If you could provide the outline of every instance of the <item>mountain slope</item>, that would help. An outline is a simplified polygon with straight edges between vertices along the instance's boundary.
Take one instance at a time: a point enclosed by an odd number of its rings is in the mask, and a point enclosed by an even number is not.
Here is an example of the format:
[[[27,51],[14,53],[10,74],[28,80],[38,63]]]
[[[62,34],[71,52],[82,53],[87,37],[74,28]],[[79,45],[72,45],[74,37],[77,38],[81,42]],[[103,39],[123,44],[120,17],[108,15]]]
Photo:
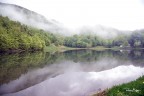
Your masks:
[[[32,50],[40,50],[44,48],[45,46],[45,42],[46,44],[45,40],[46,40],[44,36],[45,36],[44,32],[42,32],[39,30],[25,26],[26,25],[22,25],[18,22],[12,21],[10,20],[6,17],[4,17],[0,16],[0,52],[7,51],[15,51]],[[40,33],[42,34],[37,34]],[[43,38],[42,36],[43,34]]]
[[[47,20],[44,16],[39,14],[35,12],[22,7],[17,5],[12,4],[0,3],[0,15],[5,16],[7,16],[12,20],[18,21],[22,23],[23,24],[29,25],[33,27],[35,27],[41,29],[45,29],[43,30],[48,31],[54,33],[59,33],[64,35],[68,35],[68,36],[70,35],[77,34],[81,33],[80,34],[90,33],[91,34],[95,34],[101,37],[108,38],[116,37],[118,35],[122,33],[126,33],[124,34],[130,33],[130,31],[123,31],[108,27],[102,26],[100,25],[91,27],[89,26],[85,26],[79,29],[74,30],[70,30],[66,28],[61,24],[58,22],[54,20]],[[110,34],[112,35],[109,35]]]
[[[45,30],[46,31],[52,32],[55,33],[62,33],[64,30],[64,32],[68,31],[67,29],[63,27],[63,25],[59,23],[54,20],[48,20],[43,16],[33,11],[31,11],[27,9],[17,5],[12,4],[0,3],[0,15],[9,17],[12,20],[22,22],[20,23],[24,24],[34,27]]]

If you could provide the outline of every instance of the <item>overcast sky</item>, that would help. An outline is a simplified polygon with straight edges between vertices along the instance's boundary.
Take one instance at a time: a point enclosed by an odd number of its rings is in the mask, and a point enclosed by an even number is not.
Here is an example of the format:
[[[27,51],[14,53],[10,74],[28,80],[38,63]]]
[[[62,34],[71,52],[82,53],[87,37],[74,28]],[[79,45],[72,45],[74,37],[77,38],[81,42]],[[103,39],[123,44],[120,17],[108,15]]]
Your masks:
[[[62,23],[66,26],[70,28],[75,28],[86,25],[91,26],[99,25],[103,25],[116,28],[123,30],[132,30],[144,28],[144,0],[0,0],[2,2],[16,4],[22,6],[31,10],[39,13],[43,15],[47,18],[50,19],[54,19]]]

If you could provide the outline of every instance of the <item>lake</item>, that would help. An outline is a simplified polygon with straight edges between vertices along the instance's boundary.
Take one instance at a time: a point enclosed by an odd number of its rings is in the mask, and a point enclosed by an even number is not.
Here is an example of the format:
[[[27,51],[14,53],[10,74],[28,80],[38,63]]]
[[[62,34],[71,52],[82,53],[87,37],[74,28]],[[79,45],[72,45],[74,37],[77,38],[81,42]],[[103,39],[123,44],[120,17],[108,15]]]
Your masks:
[[[40,52],[32,52],[12,54],[0,54],[0,95],[3,96],[88,96],[96,92],[109,88],[113,86],[132,81],[136,79],[144,74],[144,50],[120,50],[116,51],[110,50],[97,51],[93,50],[75,50],[71,51],[59,52],[54,53]]]

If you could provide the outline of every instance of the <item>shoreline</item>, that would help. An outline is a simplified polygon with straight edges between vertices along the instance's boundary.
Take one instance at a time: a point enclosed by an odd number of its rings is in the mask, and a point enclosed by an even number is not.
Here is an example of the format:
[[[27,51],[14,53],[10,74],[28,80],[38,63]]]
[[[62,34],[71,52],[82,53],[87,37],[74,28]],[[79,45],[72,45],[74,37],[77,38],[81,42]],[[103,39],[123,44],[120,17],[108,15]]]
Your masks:
[[[106,89],[102,91],[96,92],[91,94],[90,96],[120,96],[118,95],[123,96],[140,96],[138,95],[143,96],[144,94],[144,93],[141,92],[144,92],[144,88],[143,90],[144,84],[144,75],[142,76],[137,79],[130,82],[121,84],[116,86],[114,86],[108,89]]]
[[[61,46],[49,45],[51,46],[47,46],[42,49],[39,49],[35,50],[37,49],[31,50],[25,50],[19,49],[9,50],[1,51],[0,49],[0,54],[3,53],[14,53],[29,52],[34,52],[41,51],[53,53],[58,52],[62,52],[72,50],[94,50],[98,51],[111,50],[117,51],[122,50],[144,50],[144,48],[130,48],[132,47],[126,48],[115,47],[107,48],[109,47],[100,46],[88,48],[77,48],[71,47]]]

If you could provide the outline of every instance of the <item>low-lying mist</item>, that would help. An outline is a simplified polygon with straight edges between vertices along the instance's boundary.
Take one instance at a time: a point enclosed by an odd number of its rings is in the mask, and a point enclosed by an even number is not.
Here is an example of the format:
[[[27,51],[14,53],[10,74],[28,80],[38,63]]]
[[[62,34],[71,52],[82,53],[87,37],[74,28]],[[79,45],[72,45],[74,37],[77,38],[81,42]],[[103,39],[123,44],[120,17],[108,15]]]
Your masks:
[[[132,33],[132,31],[120,30],[118,30],[114,28],[104,26],[100,25],[95,25],[97,26],[85,26],[79,29],[80,34],[85,34],[96,35],[103,38],[107,39],[114,38],[118,36],[123,34],[124,35],[128,35]]]
[[[0,3],[0,15],[5,16],[6,16],[12,20],[17,21],[23,24],[27,24],[26,25],[34,27],[39,29],[43,29],[43,30],[55,33],[61,33],[59,34],[66,33],[68,31],[70,31],[66,28],[60,23],[55,20],[48,20],[43,16],[39,14],[24,8],[16,5],[10,4]]]
[[[113,38],[119,35],[120,34],[129,34],[133,31],[122,31],[112,28],[99,25],[95,26],[84,26],[80,28],[72,29],[67,28],[62,24],[58,22],[55,20],[48,20],[43,16],[39,14],[24,8],[16,5],[0,3],[0,15],[5,16],[7,16],[12,20],[20,22],[23,24],[27,24],[26,25],[41,29],[54,33],[58,33],[63,35],[68,36],[76,34],[94,34],[104,38]]]

